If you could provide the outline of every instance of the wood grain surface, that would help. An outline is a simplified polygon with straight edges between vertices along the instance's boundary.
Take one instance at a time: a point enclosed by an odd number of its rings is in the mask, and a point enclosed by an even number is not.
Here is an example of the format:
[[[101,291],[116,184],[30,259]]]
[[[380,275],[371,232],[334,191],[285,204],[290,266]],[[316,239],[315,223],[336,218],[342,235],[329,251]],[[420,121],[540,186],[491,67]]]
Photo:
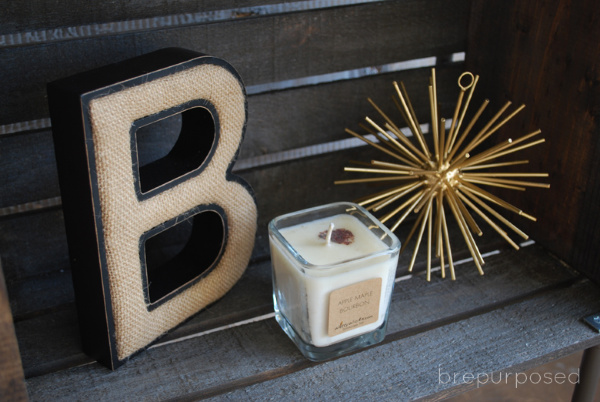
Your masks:
[[[594,1],[538,0],[532,2],[467,0],[450,3],[440,0],[345,1],[248,1],[242,6],[233,1],[166,1],[85,3],[68,0],[49,6],[46,1],[8,3],[0,17],[0,255],[6,288],[0,286],[1,360],[0,400],[35,400],[242,400],[376,399],[387,400],[440,400],[478,386],[463,375],[516,373],[600,343],[600,336],[581,322],[583,316],[600,311],[597,285],[599,268],[600,138],[598,123],[600,77],[599,18]],[[251,262],[243,277],[227,295],[166,335],[114,372],[94,362],[81,351],[45,88],[48,81],[173,45],[222,57],[237,69],[249,90],[247,130],[235,170],[253,186],[259,207],[259,228]],[[353,128],[374,111],[365,98],[370,97],[395,119],[400,120],[390,101],[392,80],[405,81],[421,123],[429,123],[428,81],[432,65],[437,69],[439,110],[450,119],[458,93],[455,79],[466,69],[481,76],[473,105],[488,97],[492,103],[481,120],[485,122],[507,100],[528,106],[488,143],[542,129],[546,143],[519,156],[530,161],[529,170],[549,172],[551,188],[497,193],[539,219],[534,224],[513,215],[509,218],[536,240],[515,251],[484,223],[477,243],[485,255],[484,276],[479,276],[457,226],[449,224],[458,280],[442,280],[436,268],[430,283],[425,280],[426,250],[421,246],[413,274],[406,272],[413,245],[400,256],[387,336],[382,344],[320,364],[305,360],[274,320],[267,223],[280,214],[339,200],[352,200],[382,188],[374,185],[334,185],[332,181],[357,176],[342,172],[350,160],[368,161],[382,156],[371,147],[350,145],[344,128]],[[146,137],[149,160],[168,151],[172,138],[159,131]],[[412,215],[398,230],[403,242],[415,219]],[[445,373],[459,377],[446,382]]]
[[[428,120],[428,107],[427,86],[431,71],[428,67],[419,69],[335,82],[317,86],[296,88],[274,92],[248,96],[248,122],[238,160],[339,140],[351,137],[343,131],[346,127],[359,131],[358,123],[364,123],[365,115],[381,120],[366,98],[371,97],[382,109],[402,127],[406,126],[391,99],[394,92],[393,81],[405,82],[415,108],[419,111],[419,119],[425,124]],[[53,144],[50,129],[18,135],[0,136],[0,147],[3,157],[0,161],[0,168],[4,173],[0,178],[0,186],[7,191],[0,196],[0,208],[51,198],[60,195]],[[436,67],[439,84],[441,110],[447,115],[451,115],[458,92],[457,80],[462,71],[462,63]],[[168,141],[160,137],[177,136],[177,131],[158,131],[142,138],[139,145],[149,147],[148,158],[152,159],[170,149]]]
[[[515,132],[524,134],[539,128],[547,142],[537,148],[531,162],[531,171],[549,172],[550,190],[532,192],[527,198],[509,191],[501,193],[509,202],[517,202],[535,212],[538,222],[525,225],[531,235],[566,261],[600,282],[600,251],[595,245],[600,244],[600,225],[598,180],[600,145],[599,113],[600,109],[600,44],[592,38],[600,37],[600,22],[595,1],[540,0],[535,2],[503,1],[474,1],[469,37],[469,54],[467,68],[485,75],[482,79],[482,87],[487,95],[502,102],[507,98],[518,104],[527,104],[524,115],[514,127]],[[505,138],[516,134],[505,131],[499,138]],[[488,57],[492,50],[495,57]]]
[[[36,45],[0,49],[0,67],[3,89],[0,93],[0,125],[48,117],[45,93],[46,83],[63,77],[166,47],[181,47],[225,59],[237,69],[246,85],[279,81],[438,55],[448,55],[465,49],[468,12],[468,1],[461,1],[451,8],[446,7],[443,1],[397,1],[365,4],[349,7],[336,7],[274,15],[265,17],[179,27],[168,27],[120,35],[112,35]]]
[[[289,401],[323,394],[333,398],[337,388],[347,395],[366,397],[373,392],[382,397],[396,396],[405,400],[448,389],[453,385],[469,388],[474,384],[435,384],[439,367],[450,372],[492,372],[497,367],[509,367],[515,371],[531,367],[551,354],[553,358],[568,354],[575,343],[580,347],[598,342],[598,337],[578,319],[592,308],[600,308],[593,285],[579,278],[536,245],[518,251],[508,250],[487,258],[486,276],[479,276],[475,269],[466,270],[456,283],[435,278],[429,284],[420,273],[398,281],[394,291],[388,333],[383,345],[326,363],[317,364],[306,361],[271,318],[195,337],[180,338],[179,343],[164,342],[136,357],[114,373],[94,363],[49,372],[28,379],[28,387],[33,398],[51,395],[68,400],[80,396],[110,395],[111,390],[118,390],[121,398],[138,394],[156,401],[188,395],[193,399],[233,392],[229,397],[258,399],[270,394]],[[266,274],[254,284],[267,304],[270,294],[270,276]],[[215,305],[214,309],[240,295],[235,289]],[[268,264],[250,268],[249,276],[268,269]],[[150,381],[153,385],[152,393],[142,391]],[[382,370],[388,373],[383,377],[374,374]],[[248,289],[247,284],[240,283],[239,290]],[[338,388],[328,383],[335,378]],[[76,386],[80,381],[86,384],[84,388]],[[336,371],[345,375],[331,377]],[[166,358],[170,365],[161,364]]]

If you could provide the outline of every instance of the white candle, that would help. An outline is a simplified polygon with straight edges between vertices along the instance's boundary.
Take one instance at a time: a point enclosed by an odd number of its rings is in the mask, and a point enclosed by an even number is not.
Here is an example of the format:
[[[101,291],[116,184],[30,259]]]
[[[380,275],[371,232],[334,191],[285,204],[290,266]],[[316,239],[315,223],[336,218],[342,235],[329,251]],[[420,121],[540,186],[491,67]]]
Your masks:
[[[317,348],[326,347],[376,330],[385,323],[396,271],[399,241],[369,214],[354,204],[343,203],[320,207],[332,213],[308,213],[302,218],[303,210],[291,220],[295,224],[277,229],[279,236],[271,236],[271,254],[274,278],[274,290],[276,310],[281,313],[304,342]],[[331,242],[327,242],[328,227],[333,223],[334,228],[331,234]]]

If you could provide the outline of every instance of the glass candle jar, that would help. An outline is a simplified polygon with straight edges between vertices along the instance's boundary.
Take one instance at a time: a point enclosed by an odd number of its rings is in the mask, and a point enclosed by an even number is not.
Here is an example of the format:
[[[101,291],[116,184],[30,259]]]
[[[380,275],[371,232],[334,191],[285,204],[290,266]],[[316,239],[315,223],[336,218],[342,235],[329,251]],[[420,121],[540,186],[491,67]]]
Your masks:
[[[268,224],[273,274],[273,293],[276,321],[307,358],[316,361],[324,360],[381,342],[385,335],[388,313],[397,265],[400,243],[397,237],[372,215],[359,205],[347,202],[339,202],[279,216]]]

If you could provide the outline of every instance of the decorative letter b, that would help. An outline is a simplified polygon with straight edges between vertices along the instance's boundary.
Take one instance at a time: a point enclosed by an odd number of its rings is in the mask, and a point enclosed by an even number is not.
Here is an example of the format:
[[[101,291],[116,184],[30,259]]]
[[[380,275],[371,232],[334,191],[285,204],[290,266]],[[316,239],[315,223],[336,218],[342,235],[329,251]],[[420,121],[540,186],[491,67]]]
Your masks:
[[[48,91],[67,234],[84,351],[113,369],[166,332],[225,294],[239,279],[247,266],[254,243],[257,215],[256,204],[247,183],[230,173],[244,134],[246,119],[246,100],[242,82],[232,67],[222,60],[180,49],[166,49],[48,84]],[[138,137],[145,128],[164,122],[171,118],[179,118],[181,130],[176,142],[167,154],[147,164],[140,163]]]

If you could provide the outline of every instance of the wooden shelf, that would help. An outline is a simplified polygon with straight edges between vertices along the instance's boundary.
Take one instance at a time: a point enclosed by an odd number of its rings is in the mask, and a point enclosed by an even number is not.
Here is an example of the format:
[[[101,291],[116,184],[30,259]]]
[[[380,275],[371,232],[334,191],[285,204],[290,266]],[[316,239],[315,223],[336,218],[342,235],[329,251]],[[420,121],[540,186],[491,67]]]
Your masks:
[[[441,279],[437,271],[428,284],[420,266],[414,274],[405,273],[406,254],[401,259],[390,312],[388,333],[383,343],[348,356],[317,364],[305,359],[275,322],[272,311],[270,261],[263,261],[251,265],[240,282],[222,299],[113,372],[85,357],[77,347],[77,330],[74,308],[69,307],[16,323],[30,397],[34,400],[121,399],[142,398],[149,401],[175,398],[194,399],[221,396],[258,399],[268,396],[279,396],[295,400],[316,397],[334,398],[339,389],[356,396],[396,397],[405,400],[434,395],[441,398],[459,393],[478,385],[463,375],[516,373],[600,343],[600,336],[580,321],[582,317],[600,309],[597,286],[577,274],[538,245],[533,244],[516,251],[492,243],[484,245],[487,252],[484,276],[480,276],[470,259],[457,266],[458,280]],[[452,381],[447,380],[441,373],[451,373]]]

